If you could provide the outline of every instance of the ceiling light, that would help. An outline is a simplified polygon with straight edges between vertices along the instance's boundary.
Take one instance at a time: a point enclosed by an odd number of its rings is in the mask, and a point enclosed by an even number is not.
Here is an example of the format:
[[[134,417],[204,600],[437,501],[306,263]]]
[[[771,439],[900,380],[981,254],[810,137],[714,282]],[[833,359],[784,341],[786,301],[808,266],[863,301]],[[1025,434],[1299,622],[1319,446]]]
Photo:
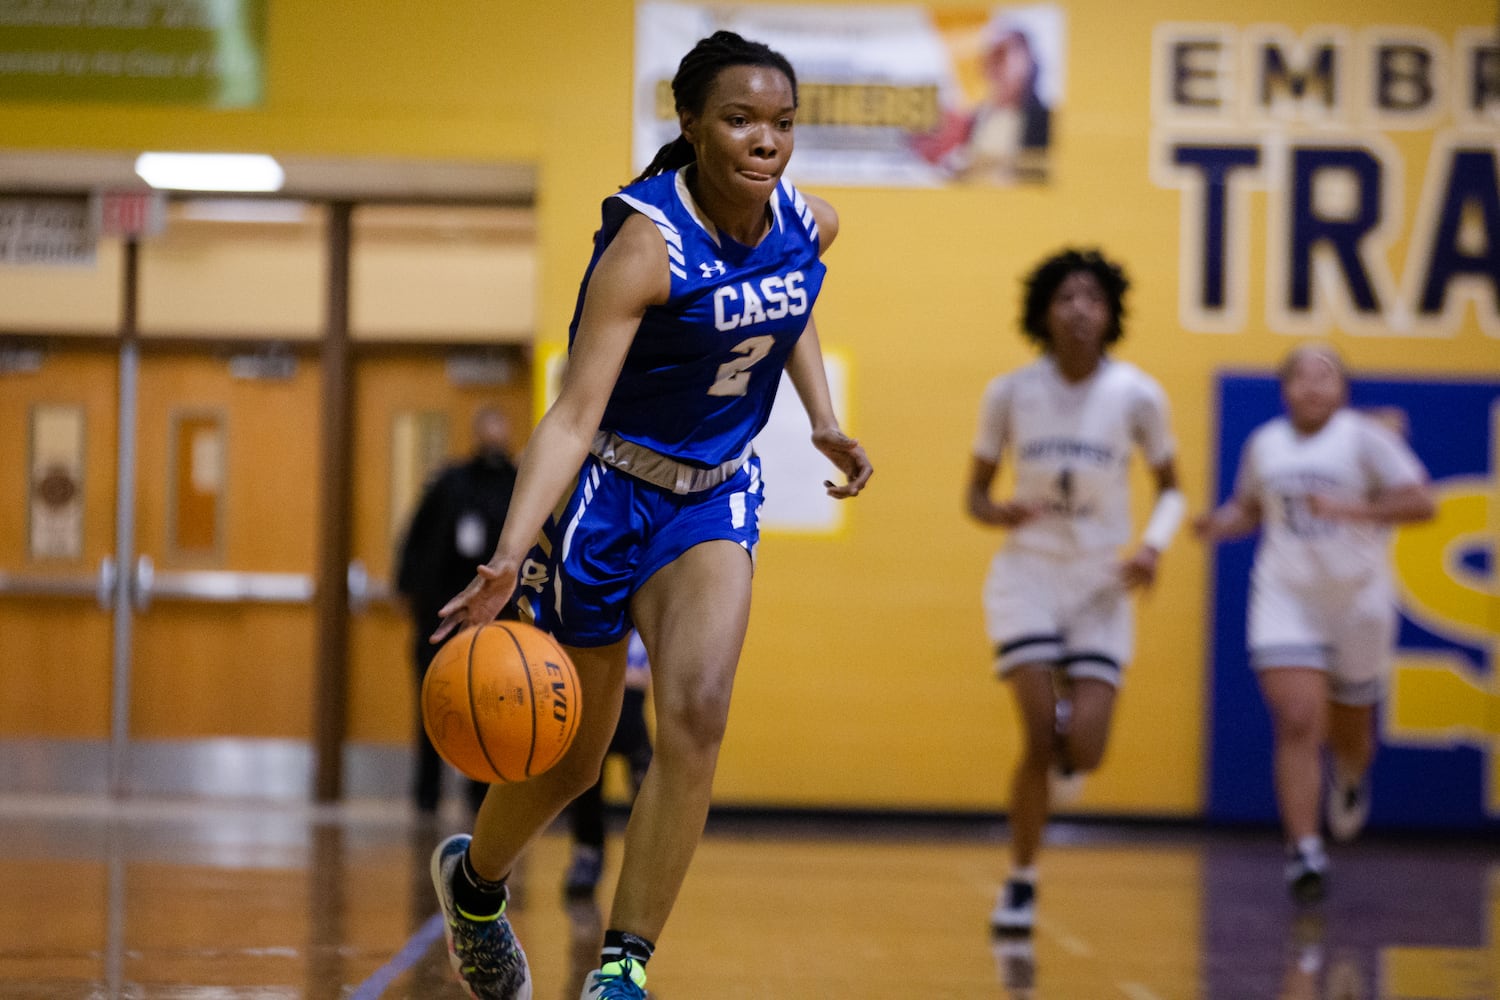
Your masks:
[[[136,158],[135,172],[154,188],[180,190],[253,192],[279,191],[284,183],[284,171],[273,157],[261,154],[147,153]]]

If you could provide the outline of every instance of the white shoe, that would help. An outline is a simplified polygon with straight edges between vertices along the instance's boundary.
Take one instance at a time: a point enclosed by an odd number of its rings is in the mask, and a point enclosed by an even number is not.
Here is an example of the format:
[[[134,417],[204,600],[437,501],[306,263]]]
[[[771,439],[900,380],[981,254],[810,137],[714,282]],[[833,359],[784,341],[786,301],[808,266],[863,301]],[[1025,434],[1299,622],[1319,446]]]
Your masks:
[[[1049,805],[1054,808],[1075,805],[1082,796],[1085,776],[1084,772],[1063,768],[1055,764],[1049,770],[1048,776],[1049,794]]]
[[[1369,788],[1365,781],[1349,783],[1336,777],[1331,783],[1326,796],[1326,824],[1331,838],[1338,843],[1352,841],[1362,830],[1367,822],[1370,806]]]

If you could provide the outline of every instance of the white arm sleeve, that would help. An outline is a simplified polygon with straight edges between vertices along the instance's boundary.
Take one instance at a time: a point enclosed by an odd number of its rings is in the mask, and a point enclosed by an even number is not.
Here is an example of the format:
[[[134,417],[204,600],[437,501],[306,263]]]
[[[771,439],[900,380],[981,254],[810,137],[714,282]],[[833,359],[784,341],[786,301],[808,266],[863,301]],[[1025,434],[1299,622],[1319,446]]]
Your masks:
[[[1176,533],[1186,512],[1186,500],[1180,490],[1173,488],[1162,492],[1158,498],[1141,540],[1143,544],[1150,547],[1159,553],[1164,551]]]

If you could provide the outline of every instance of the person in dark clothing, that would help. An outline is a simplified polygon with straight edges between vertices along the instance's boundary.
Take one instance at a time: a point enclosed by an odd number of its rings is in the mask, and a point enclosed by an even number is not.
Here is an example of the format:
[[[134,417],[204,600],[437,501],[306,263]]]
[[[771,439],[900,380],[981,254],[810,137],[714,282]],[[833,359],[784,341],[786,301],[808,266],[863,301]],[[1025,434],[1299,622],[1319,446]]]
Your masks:
[[[397,585],[414,623],[412,651],[418,692],[424,675],[439,648],[427,640],[440,623],[439,609],[474,577],[475,569],[494,549],[505,520],[517,472],[509,454],[510,420],[500,409],[487,405],[476,412],[473,425],[474,452],[470,458],[442,469],[428,485],[413,517],[400,552]],[[435,813],[441,797],[442,761],[428,739],[419,715],[416,728],[418,763],[413,792],[419,811]],[[488,786],[476,781],[468,783],[467,799],[476,811]],[[513,608],[507,607],[500,617],[515,618]]]
[[[633,804],[654,754],[645,715],[645,705],[650,682],[650,669],[644,646],[638,632],[632,630],[629,636],[624,694],[619,719],[605,757],[616,755],[625,761],[629,770],[630,799]],[[575,799],[568,809],[572,846],[570,862],[564,877],[564,896],[567,901],[592,900],[603,870],[606,830],[606,807],[603,794],[604,781],[602,771],[599,780]]]

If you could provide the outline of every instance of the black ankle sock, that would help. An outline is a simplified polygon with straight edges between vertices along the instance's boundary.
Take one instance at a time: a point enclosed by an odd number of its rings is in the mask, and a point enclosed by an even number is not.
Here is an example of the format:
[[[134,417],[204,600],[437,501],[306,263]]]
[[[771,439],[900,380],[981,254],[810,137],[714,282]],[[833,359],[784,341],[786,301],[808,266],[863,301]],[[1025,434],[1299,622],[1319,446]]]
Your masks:
[[[655,946],[653,942],[633,934],[609,928],[605,933],[601,956],[601,967],[610,963],[620,961],[624,958],[630,958],[638,965],[644,966],[652,956]]]
[[[459,863],[455,868],[452,882],[455,904],[464,915],[476,919],[493,918],[503,911],[508,898],[505,880],[492,881],[484,879],[474,869],[466,850]]]

